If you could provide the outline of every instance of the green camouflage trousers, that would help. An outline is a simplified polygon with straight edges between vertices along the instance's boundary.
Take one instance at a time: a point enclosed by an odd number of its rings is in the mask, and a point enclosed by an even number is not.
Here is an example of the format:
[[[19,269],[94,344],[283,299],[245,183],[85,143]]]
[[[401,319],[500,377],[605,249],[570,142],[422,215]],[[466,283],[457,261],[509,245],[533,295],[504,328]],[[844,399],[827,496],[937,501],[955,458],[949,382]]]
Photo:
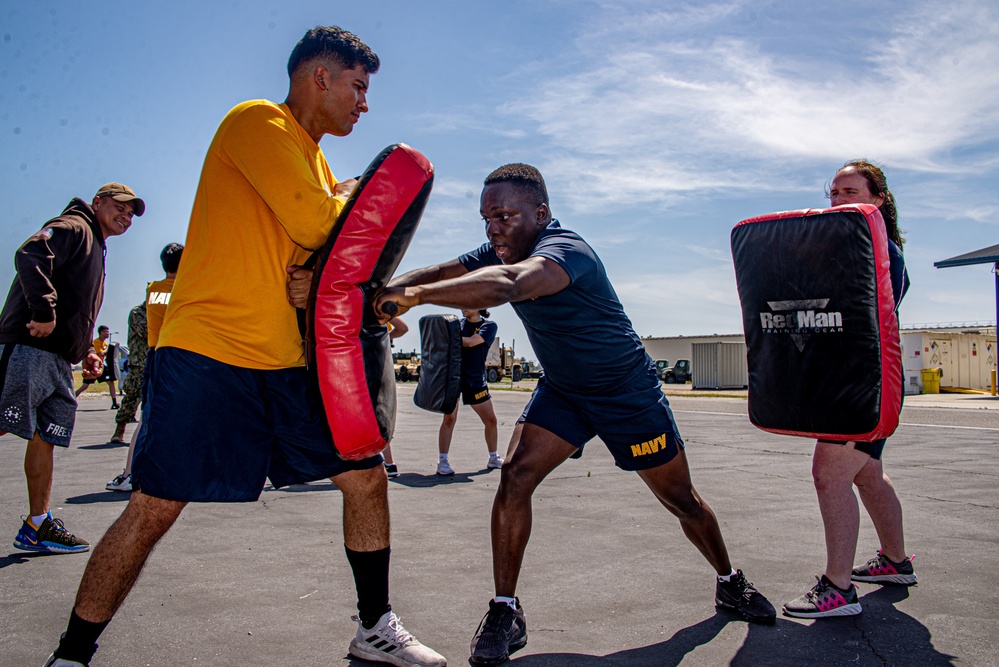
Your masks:
[[[131,310],[128,319],[128,345],[129,349],[128,368],[128,374],[122,386],[125,395],[116,414],[115,418],[116,424],[126,424],[133,421],[141,399],[141,389],[148,349],[146,306],[144,302]]]

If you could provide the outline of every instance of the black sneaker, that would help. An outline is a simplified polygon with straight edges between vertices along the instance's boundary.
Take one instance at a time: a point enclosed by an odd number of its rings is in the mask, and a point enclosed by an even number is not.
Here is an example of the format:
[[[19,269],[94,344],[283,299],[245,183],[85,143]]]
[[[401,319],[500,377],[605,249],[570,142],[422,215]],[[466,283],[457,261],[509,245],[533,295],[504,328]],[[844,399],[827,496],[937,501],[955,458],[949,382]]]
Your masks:
[[[715,604],[720,607],[734,610],[746,620],[753,623],[768,624],[774,624],[776,619],[776,612],[773,606],[745,577],[741,570],[737,570],[728,582],[717,580]]]
[[[476,665],[495,665],[506,661],[510,655],[524,647],[527,642],[526,622],[524,612],[517,600],[517,610],[512,609],[507,603],[490,600],[489,610],[482,620],[474,636],[470,646],[470,661]]]

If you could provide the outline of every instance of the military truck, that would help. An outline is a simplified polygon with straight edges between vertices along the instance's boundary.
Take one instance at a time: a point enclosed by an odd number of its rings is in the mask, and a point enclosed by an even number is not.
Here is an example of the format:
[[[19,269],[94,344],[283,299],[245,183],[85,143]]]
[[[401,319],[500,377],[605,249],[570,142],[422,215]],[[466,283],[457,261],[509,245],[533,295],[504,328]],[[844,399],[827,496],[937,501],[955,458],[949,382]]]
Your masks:
[[[660,381],[668,384],[687,383],[691,378],[691,372],[690,361],[685,359],[676,360],[673,365],[663,368],[660,373]]]
[[[487,382],[498,382],[501,378],[510,377],[515,382],[519,382],[523,377],[523,367],[521,361],[516,360],[513,347],[503,347],[497,337],[490,346],[486,359],[485,370]]]
[[[540,378],[543,374],[543,369],[538,362],[521,357],[520,361],[523,373],[522,372],[523,378]]]
[[[421,366],[421,355],[414,350],[410,352],[400,352],[392,354],[396,381],[401,381],[418,380]]]

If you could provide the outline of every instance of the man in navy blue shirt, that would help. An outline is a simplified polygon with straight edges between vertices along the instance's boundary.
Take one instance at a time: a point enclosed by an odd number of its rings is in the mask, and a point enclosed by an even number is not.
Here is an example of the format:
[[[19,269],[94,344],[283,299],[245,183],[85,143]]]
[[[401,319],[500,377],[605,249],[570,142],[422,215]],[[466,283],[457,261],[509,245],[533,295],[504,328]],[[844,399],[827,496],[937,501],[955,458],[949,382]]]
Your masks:
[[[654,364],[644,350],[595,252],[578,234],[562,228],[551,215],[543,176],[530,165],[512,164],[497,169],[485,179],[480,205],[488,243],[449,262],[412,271],[391,282],[375,299],[375,310],[384,321],[390,317],[381,308],[389,301],[396,303],[400,314],[417,305],[429,303],[459,308],[486,308],[510,302],[523,323],[545,373],[518,421],[503,469],[492,512],[493,565],[496,594],[471,644],[471,659],[474,664],[498,664],[527,643],[526,623],[515,590],[531,529],[531,496],[547,475],[597,435],[607,445],[620,469],[636,471],[661,503],[679,519],[684,533],[717,571],[716,605],[735,610],[751,622],[774,623],[775,608],[732,566],[715,515],[692,487],[681,437],[659,383]]]
[[[485,376],[485,366],[489,349],[496,337],[497,325],[488,319],[489,311],[484,309],[464,309],[461,324],[462,352],[459,385],[463,403],[471,407],[483,422],[485,439],[489,456],[486,469],[500,469],[503,461],[498,454],[497,420]],[[449,452],[459,408],[457,404],[451,413],[445,415],[439,431],[439,460],[437,466],[437,475],[452,476],[454,471],[449,462]]]

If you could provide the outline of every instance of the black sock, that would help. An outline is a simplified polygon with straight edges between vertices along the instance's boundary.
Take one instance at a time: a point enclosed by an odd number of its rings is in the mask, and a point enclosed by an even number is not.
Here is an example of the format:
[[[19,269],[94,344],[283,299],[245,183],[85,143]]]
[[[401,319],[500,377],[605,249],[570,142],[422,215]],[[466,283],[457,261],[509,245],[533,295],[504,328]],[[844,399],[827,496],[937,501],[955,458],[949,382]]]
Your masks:
[[[78,662],[84,665],[88,665],[98,647],[96,641],[110,622],[110,620],[101,622],[90,622],[78,617],[74,609],[71,615],[66,632],[62,635],[59,646],[54,654],[56,658]]]
[[[390,547],[381,550],[370,552],[353,551],[345,546],[348,561],[351,566],[357,592],[359,617],[362,625],[365,629],[371,629],[385,613],[391,611],[389,600],[389,571]]]

